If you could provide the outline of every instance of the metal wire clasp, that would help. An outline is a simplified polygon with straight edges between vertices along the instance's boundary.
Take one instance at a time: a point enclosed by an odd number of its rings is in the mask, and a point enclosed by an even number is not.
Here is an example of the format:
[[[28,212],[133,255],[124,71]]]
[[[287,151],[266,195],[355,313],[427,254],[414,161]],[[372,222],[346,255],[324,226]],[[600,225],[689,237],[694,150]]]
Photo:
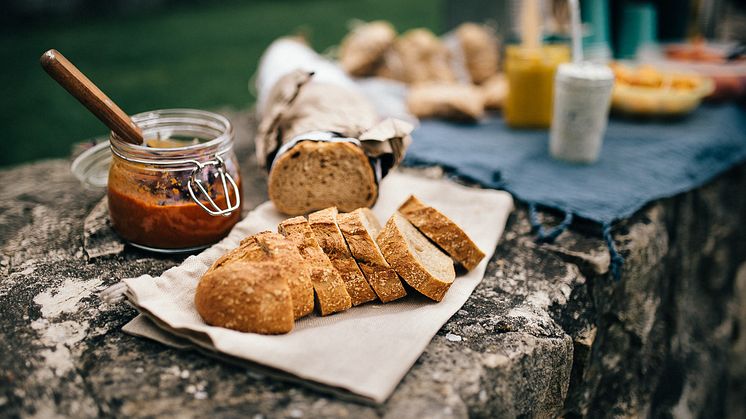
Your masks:
[[[216,160],[203,163],[196,161],[192,162],[198,166],[192,172],[187,184],[188,190],[192,199],[204,210],[212,216],[222,215],[227,217],[234,211],[240,207],[240,191],[236,183],[230,174],[225,171],[225,161],[218,155],[216,155]],[[214,166],[218,173],[224,191],[227,208],[221,209],[211,197],[198,175],[208,166]],[[212,208],[212,209],[205,205],[196,195],[194,184],[201,193],[206,199]],[[230,183],[234,192],[236,202],[232,204],[230,195],[227,184]]]

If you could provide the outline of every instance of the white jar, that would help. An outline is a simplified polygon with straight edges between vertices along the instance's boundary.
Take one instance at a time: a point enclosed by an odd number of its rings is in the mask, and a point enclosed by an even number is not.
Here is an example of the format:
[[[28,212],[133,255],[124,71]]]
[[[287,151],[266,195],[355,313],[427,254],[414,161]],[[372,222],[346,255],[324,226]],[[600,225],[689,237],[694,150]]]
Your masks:
[[[614,77],[610,67],[585,62],[580,64],[570,63],[560,65],[555,77],[554,106],[549,145],[550,153],[554,158],[576,163],[592,163],[596,161],[600,153],[607,122]]]

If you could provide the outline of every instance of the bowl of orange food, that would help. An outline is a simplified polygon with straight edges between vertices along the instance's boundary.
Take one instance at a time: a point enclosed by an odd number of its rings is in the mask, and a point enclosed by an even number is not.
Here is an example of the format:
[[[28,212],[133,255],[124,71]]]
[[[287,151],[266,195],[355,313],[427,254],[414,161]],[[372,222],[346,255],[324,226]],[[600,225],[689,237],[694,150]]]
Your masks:
[[[611,66],[615,76],[615,82],[612,94],[612,111],[624,114],[646,116],[680,116],[688,114],[698,107],[702,99],[713,92],[714,86],[712,79],[692,73],[662,71],[651,65],[641,65],[636,67],[614,62]]]

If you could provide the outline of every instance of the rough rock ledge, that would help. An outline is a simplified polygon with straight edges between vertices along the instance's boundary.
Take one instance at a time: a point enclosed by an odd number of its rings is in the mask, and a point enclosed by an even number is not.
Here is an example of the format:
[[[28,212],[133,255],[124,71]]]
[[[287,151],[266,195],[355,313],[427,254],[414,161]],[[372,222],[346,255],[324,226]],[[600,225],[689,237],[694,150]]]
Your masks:
[[[578,225],[552,245],[534,244],[524,208],[516,210],[481,284],[463,308],[444,326],[385,405],[373,406],[351,402],[209,359],[191,351],[181,351],[123,334],[119,329],[137,313],[126,305],[104,306],[95,294],[121,277],[160,272],[180,262],[181,258],[157,257],[128,248],[124,253],[89,260],[84,250],[83,223],[103,193],[83,190],[69,172],[69,161],[51,160],[0,170],[6,182],[0,190],[0,354],[0,417],[176,416],[181,417],[282,417],[427,418],[592,416],[596,417],[679,416],[738,417],[746,412],[743,395],[746,388],[746,267],[738,268],[746,258],[746,167],[737,168],[698,190],[652,204],[615,229],[615,239],[626,260],[622,281],[614,282],[607,273],[608,255],[592,226]],[[266,199],[264,178],[254,163],[249,113],[231,113],[237,129],[237,150],[243,166],[248,209]],[[543,214],[551,224],[552,214]]]

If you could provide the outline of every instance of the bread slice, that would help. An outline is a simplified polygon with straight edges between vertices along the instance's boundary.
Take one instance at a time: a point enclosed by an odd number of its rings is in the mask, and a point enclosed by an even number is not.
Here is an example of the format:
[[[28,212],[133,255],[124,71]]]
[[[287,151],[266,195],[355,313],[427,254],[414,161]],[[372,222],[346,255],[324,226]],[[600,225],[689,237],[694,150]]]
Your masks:
[[[380,224],[371,211],[366,208],[361,208],[349,213],[338,214],[337,219],[338,224],[353,256],[357,262],[366,279],[380,300],[385,303],[392,301],[405,296],[406,292],[397,274],[386,261],[375,240],[377,233],[380,229]]]
[[[376,299],[376,295],[371,288],[351,254],[346,242],[337,224],[338,211],[335,206],[312,213],[308,217],[309,223],[319,244],[330,260],[332,264],[340,274],[345,284],[347,291],[351,298],[352,305],[356,306]]]
[[[268,182],[269,197],[280,212],[291,215],[299,215],[333,206],[338,207],[340,211],[351,211],[357,208],[371,206],[377,198],[378,188],[373,170],[364,151],[353,143],[304,141],[299,143],[277,158],[270,171]]]
[[[298,251],[297,246],[291,241],[279,234],[268,231],[264,231],[241,240],[239,247],[227,253],[218,259],[208,271],[208,273],[223,266],[241,261],[252,261],[275,262],[279,267],[287,281],[291,291],[294,315],[296,319],[312,313],[314,306],[314,294],[310,270]]]
[[[424,295],[436,301],[440,302],[456,277],[452,260],[437,248],[397,211],[388,221],[379,235],[377,241],[385,258],[402,278],[411,286]]]
[[[460,227],[442,213],[432,207],[428,206],[413,195],[399,207],[399,212],[421,232],[452,257],[458,263],[468,270],[474,269],[485,256],[485,255]]]
[[[300,216],[283,221],[278,227],[279,233],[294,242],[310,270],[314,290],[318,299],[321,315],[324,316],[349,309],[351,305],[351,299],[346,289],[344,281],[318,243],[308,222],[304,217]]]
[[[278,334],[291,332],[294,324],[293,306],[291,292],[285,273],[276,262],[248,262],[239,260],[223,264],[203,275],[197,287],[195,295],[195,307],[202,318],[209,325],[227,328],[243,332],[252,332],[266,334]]]

